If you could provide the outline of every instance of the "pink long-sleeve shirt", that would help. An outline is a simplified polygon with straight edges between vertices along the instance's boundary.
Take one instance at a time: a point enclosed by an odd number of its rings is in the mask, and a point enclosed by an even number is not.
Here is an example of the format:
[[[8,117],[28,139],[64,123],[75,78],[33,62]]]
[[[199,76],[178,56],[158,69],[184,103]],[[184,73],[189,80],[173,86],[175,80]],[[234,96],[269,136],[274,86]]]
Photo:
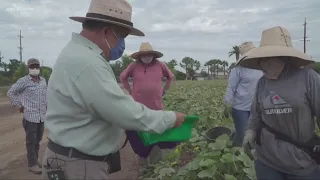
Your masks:
[[[166,64],[158,60],[154,60],[151,64],[146,65],[139,61],[134,62],[129,65],[120,75],[120,79],[125,89],[131,94],[135,101],[139,102],[145,105],[149,108],[155,110],[159,110],[163,109],[162,95],[165,90],[166,92],[172,83],[174,75],[166,65]],[[133,77],[133,86],[132,90],[128,82],[129,77]],[[162,80],[163,77],[166,77],[166,83],[163,89]]]

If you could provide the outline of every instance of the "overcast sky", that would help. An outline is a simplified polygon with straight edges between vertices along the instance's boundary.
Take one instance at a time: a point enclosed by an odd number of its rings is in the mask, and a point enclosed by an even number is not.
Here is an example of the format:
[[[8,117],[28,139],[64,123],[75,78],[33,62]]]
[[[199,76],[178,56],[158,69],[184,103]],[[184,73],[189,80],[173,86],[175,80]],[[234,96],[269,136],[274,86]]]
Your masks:
[[[163,61],[174,59],[179,61],[186,56],[199,60],[203,65],[205,61],[215,58],[235,62],[234,57],[229,58],[228,53],[234,45],[238,45],[245,41],[252,41],[258,47],[262,31],[267,28],[280,25],[288,29],[292,37],[294,47],[303,51],[303,28],[304,18],[308,17],[307,34],[311,42],[307,42],[307,53],[315,59],[320,59],[320,53],[319,49],[320,37],[317,33],[320,28],[320,0],[284,0],[280,1],[272,0],[265,1],[249,0],[242,1],[236,0],[129,0],[133,7],[133,24],[145,32],[146,37],[130,37],[126,39],[126,53],[130,54],[138,50],[142,41],[149,41],[155,49],[164,53]],[[19,40],[18,36],[20,28],[22,32],[23,60],[33,57],[43,60],[44,65],[52,66],[61,50],[70,40],[72,32],[80,32],[81,28],[80,24],[69,19],[70,16],[85,16],[89,6],[90,0],[1,0],[0,7],[0,50],[5,60],[13,58],[19,59]],[[9,11],[13,7],[20,7],[19,11]]]

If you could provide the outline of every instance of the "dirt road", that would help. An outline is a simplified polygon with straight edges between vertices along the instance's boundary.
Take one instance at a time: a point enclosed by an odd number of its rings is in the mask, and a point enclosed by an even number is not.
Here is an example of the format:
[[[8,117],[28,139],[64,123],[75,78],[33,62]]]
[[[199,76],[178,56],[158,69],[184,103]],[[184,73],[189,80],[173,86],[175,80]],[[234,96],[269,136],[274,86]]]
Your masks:
[[[25,144],[25,135],[24,131],[22,127],[22,115],[17,112],[17,110],[11,107],[6,97],[0,97],[0,163],[0,179],[40,179],[41,175],[35,175],[27,171],[27,166]],[[110,179],[137,179],[138,173],[136,159],[134,154],[129,144],[121,151],[122,171],[114,174],[110,175]],[[47,141],[47,130],[43,137],[40,153],[41,157],[42,157]]]

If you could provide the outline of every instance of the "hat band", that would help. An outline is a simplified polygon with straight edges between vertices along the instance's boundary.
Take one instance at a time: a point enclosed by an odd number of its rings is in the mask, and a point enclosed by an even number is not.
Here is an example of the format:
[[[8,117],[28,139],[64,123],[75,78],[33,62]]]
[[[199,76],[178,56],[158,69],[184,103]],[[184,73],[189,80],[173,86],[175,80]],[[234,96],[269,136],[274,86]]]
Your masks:
[[[127,25],[133,27],[133,23],[129,21],[117,18],[111,16],[105,15],[94,13],[88,13],[87,12],[86,17],[95,18],[107,20],[112,21],[119,22]]]

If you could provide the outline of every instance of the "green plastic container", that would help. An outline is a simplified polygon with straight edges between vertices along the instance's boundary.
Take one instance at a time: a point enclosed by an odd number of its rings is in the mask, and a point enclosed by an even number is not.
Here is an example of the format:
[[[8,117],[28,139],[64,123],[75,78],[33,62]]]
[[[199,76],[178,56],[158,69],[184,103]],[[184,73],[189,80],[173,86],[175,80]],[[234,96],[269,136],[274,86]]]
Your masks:
[[[177,128],[173,128],[165,131],[165,132],[161,134],[142,132],[138,132],[139,137],[140,137],[143,142],[145,146],[149,146],[156,143],[163,142],[178,142],[188,140],[191,138],[192,129],[194,126],[196,121],[200,119],[199,118],[198,116],[186,116],[185,119],[184,123],[179,127]]]

